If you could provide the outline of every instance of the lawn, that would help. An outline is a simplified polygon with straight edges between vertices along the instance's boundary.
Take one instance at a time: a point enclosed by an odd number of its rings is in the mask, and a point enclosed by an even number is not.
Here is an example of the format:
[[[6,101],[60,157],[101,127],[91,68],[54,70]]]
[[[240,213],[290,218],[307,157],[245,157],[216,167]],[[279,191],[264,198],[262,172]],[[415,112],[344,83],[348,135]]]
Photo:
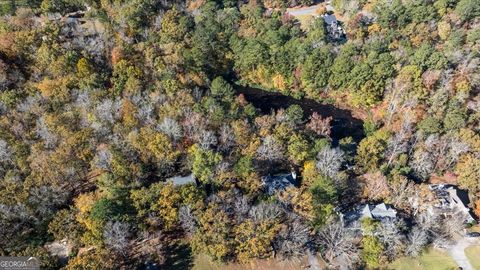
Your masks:
[[[253,260],[249,263],[245,264],[238,263],[234,263],[222,264],[213,262],[205,255],[198,255],[195,257],[194,264],[192,270],[273,270],[271,269],[280,270],[292,270],[305,269],[307,264],[306,259],[291,261],[281,261],[274,259],[265,259]],[[321,267],[325,267],[324,262],[320,260]]]
[[[299,21],[300,25],[303,30],[307,30],[309,27],[311,23],[314,19],[314,16],[308,14],[306,15],[301,15],[295,16],[295,20],[296,19]]]
[[[465,249],[465,253],[470,262],[474,269],[480,269],[480,246],[471,246]]]
[[[458,269],[458,267],[451,257],[445,253],[434,249],[429,249],[420,256],[416,258],[412,258],[408,257],[401,258],[395,261],[388,266],[388,269],[403,270],[443,270]]]

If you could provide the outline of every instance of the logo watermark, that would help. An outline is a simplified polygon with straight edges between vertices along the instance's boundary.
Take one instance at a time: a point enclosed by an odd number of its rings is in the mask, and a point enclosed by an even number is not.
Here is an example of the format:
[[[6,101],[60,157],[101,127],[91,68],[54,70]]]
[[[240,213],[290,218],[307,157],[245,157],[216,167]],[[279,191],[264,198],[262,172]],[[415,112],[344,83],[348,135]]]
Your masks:
[[[39,270],[40,268],[40,263],[38,259],[34,257],[0,257],[0,270]]]

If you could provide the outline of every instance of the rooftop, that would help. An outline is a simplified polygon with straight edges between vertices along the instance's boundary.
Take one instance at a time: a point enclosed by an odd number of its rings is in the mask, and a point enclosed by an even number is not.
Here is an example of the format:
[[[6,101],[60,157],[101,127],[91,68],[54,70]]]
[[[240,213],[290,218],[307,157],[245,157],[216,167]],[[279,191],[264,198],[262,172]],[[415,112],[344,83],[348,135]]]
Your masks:
[[[280,190],[284,190],[288,187],[290,186],[294,186],[296,183],[296,174],[294,172],[286,174],[270,175],[269,175],[262,178],[262,185],[266,190],[267,193],[271,195],[275,193],[275,191]]]
[[[337,23],[337,20],[335,15],[331,14],[326,14],[322,16],[326,24],[327,23],[329,25],[334,24],[332,23]]]
[[[397,211],[392,207],[383,203],[379,204],[370,204],[359,205],[353,208],[355,209],[339,214],[346,225],[347,224],[366,218],[376,219],[374,220],[397,219]]]
[[[474,219],[470,212],[468,205],[470,202],[468,196],[466,192],[457,188],[456,186],[447,184],[432,184],[428,186],[435,194],[439,202],[434,207],[445,210],[452,210],[465,213],[466,218],[466,222],[470,222],[474,221]]]
[[[196,183],[195,180],[195,178],[193,174],[188,174],[190,175],[182,176],[175,176],[167,179],[167,181],[171,181],[174,185],[178,186],[179,185],[184,185],[190,183]]]

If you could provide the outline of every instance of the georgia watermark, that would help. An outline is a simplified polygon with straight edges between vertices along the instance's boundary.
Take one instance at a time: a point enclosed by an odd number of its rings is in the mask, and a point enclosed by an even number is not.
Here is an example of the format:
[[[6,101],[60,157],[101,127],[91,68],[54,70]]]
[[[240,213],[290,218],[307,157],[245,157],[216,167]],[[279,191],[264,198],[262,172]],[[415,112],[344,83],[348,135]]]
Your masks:
[[[40,268],[40,263],[38,259],[34,257],[0,257],[0,270],[39,270]]]

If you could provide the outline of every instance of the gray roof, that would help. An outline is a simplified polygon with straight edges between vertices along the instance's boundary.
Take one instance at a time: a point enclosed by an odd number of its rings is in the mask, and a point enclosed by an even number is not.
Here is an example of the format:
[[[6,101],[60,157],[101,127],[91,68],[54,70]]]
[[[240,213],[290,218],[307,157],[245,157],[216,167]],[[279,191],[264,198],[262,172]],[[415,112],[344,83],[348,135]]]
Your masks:
[[[266,190],[267,193],[271,195],[275,193],[275,191],[280,190],[285,190],[286,188],[290,186],[294,186],[296,182],[296,175],[293,173],[290,173],[286,174],[281,174],[272,176],[270,175],[266,176],[262,178],[262,185]]]
[[[392,207],[383,203],[374,205],[372,204],[359,205],[352,210],[344,213],[340,213],[342,220],[347,224],[366,218],[369,218],[377,220],[391,219],[395,219],[397,216],[397,211]]]
[[[460,191],[456,187],[452,185],[437,184],[433,184],[429,186],[431,190],[435,193],[439,203],[435,206],[440,209],[449,210],[456,210],[465,214],[467,222],[475,221],[473,217],[470,213],[469,207],[467,206],[469,202],[467,193],[462,195],[461,197]]]
[[[195,178],[193,174],[189,174],[191,175],[183,176],[175,176],[168,179],[166,180],[173,182],[174,185],[184,185],[190,183],[195,183]]]
[[[332,23],[337,23],[337,19],[336,19],[335,15],[331,14],[326,14],[322,16],[326,24],[327,23],[329,25],[334,24]]]
[[[370,217],[375,219],[390,218],[396,218],[396,214],[397,214],[396,210],[391,207],[386,205],[385,203],[381,203],[374,206],[372,205],[366,205],[364,209],[364,212],[369,212],[367,211],[371,212],[362,217]]]

